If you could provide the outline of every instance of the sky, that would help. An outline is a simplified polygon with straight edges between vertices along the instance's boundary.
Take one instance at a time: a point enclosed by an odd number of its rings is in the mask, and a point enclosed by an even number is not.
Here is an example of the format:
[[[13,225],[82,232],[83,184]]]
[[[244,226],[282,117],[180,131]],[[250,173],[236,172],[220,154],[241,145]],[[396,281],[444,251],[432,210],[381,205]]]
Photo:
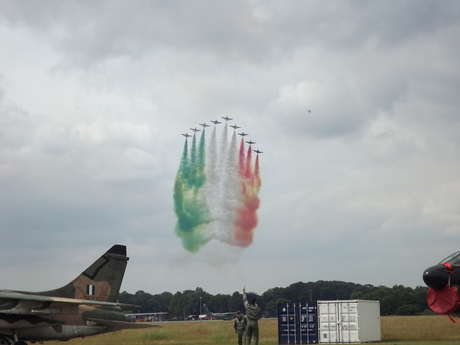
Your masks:
[[[230,294],[243,288],[258,293],[302,281],[337,280],[360,284],[422,286],[422,271],[460,248],[460,45],[460,3],[454,0],[438,1],[248,1],[49,1],[45,2],[0,0],[0,269],[2,288],[33,291],[52,289],[67,284],[114,244],[126,244],[130,259],[121,290],[133,293],[140,290],[153,294],[202,288],[211,294]],[[247,249],[212,240],[195,253],[186,251],[175,233],[176,219],[173,203],[173,188],[185,140],[180,134],[201,123],[229,116],[260,148],[261,201],[253,243]]]

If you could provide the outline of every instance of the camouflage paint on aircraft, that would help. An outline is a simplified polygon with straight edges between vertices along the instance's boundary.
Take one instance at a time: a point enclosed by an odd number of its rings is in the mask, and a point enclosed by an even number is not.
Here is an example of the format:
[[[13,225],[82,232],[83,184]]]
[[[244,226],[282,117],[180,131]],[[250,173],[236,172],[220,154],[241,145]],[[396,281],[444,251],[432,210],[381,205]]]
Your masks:
[[[40,292],[35,292],[0,290],[0,342],[8,344],[24,345],[26,341],[34,342],[38,341],[67,340],[74,338],[95,335],[125,329],[153,327],[159,327],[155,325],[143,324],[128,322],[120,307],[133,305],[117,303],[117,299],[128,260],[125,245],[115,245],[70,283],[58,289]]]

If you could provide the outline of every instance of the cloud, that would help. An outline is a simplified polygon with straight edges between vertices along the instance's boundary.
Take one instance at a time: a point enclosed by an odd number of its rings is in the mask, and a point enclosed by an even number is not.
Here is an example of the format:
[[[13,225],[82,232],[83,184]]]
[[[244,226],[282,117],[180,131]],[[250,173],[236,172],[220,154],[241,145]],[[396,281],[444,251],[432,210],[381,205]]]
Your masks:
[[[115,243],[127,243],[131,258],[124,286],[128,291],[171,292],[199,286],[216,294],[240,291],[242,282],[256,292],[302,280],[341,279],[363,283],[420,285],[421,270],[456,250],[459,225],[458,176],[459,135],[458,101],[460,48],[455,43],[460,31],[458,2],[409,1],[389,4],[371,1],[330,3],[318,2],[235,1],[231,5],[206,1],[188,3],[139,1],[135,3],[82,1],[35,3],[19,1],[1,3],[0,38],[4,47],[0,60],[0,228],[4,234],[0,270],[20,290],[27,289],[28,277],[61,275],[75,269],[74,258],[84,266]],[[259,223],[252,246],[244,250],[224,249],[216,242],[195,256],[184,252],[174,233],[173,183],[183,149],[183,133],[199,123],[229,115],[264,154],[260,155],[262,184]],[[401,262],[419,273],[409,274]],[[11,257],[18,257],[18,266],[12,266]],[[57,260],[67,254],[68,260]]]

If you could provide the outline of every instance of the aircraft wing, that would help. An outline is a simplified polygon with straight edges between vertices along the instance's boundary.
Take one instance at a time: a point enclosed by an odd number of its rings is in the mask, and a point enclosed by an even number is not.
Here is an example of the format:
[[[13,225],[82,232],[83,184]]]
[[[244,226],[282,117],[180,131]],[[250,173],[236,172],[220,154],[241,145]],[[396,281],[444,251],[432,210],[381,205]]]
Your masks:
[[[163,327],[155,324],[151,324],[143,322],[129,322],[110,320],[109,320],[89,318],[86,320],[91,321],[97,323],[101,325],[116,329],[133,329],[148,328]]]
[[[19,292],[6,290],[0,290],[0,310],[8,313],[9,314],[31,314],[46,313],[50,311],[50,307],[53,308],[59,305],[61,307],[68,307],[68,309],[73,309],[78,307],[78,305],[93,305],[118,307],[128,306],[132,307],[134,305],[130,304],[108,302],[58,297],[53,297]]]
[[[64,324],[66,323],[63,321],[45,317],[36,315],[23,315],[0,313],[0,319],[9,322],[7,323],[12,323],[17,322],[22,320],[26,320],[35,325],[41,323],[46,323],[51,325],[55,325]],[[0,327],[2,329],[4,329],[4,327]]]

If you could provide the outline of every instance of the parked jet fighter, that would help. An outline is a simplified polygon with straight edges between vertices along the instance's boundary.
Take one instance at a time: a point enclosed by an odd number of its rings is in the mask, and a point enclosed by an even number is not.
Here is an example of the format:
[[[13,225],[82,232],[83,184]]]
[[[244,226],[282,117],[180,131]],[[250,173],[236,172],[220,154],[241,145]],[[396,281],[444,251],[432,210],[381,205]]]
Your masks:
[[[235,318],[236,318],[236,312],[216,313],[210,312],[206,305],[207,304],[203,304],[204,314],[199,316],[201,318],[199,319],[204,319],[207,317],[212,317],[213,319],[224,320],[231,320]]]
[[[222,123],[217,120],[211,120],[211,122],[215,124],[215,125],[220,124]]]
[[[247,133],[241,132],[242,133],[239,133],[237,134],[243,137],[249,135]]]
[[[0,290],[0,344],[26,345],[26,341],[35,342],[62,340],[89,336],[116,331],[122,329],[154,327],[160,326],[128,322],[122,311],[121,306],[134,307],[130,304],[117,303],[117,299],[128,260],[125,245],[115,245],[104,254],[69,284],[57,289],[41,292],[32,292],[5,290]]]
[[[256,152],[258,154],[263,153],[263,152],[257,149],[252,151]]]
[[[436,265],[426,269],[423,274],[423,280],[428,287],[427,300],[429,308],[436,313],[450,315],[460,317],[460,307],[459,309],[460,297],[458,290],[460,283],[460,251],[452,254]]]
[[[224,117],[222,117],[224,120],[229,121],[234,119],[228,117],[228,116]]]
[[[187,138],[190,137],[191,137],[191,135],[187,133],[183,134],[180,134]]]

